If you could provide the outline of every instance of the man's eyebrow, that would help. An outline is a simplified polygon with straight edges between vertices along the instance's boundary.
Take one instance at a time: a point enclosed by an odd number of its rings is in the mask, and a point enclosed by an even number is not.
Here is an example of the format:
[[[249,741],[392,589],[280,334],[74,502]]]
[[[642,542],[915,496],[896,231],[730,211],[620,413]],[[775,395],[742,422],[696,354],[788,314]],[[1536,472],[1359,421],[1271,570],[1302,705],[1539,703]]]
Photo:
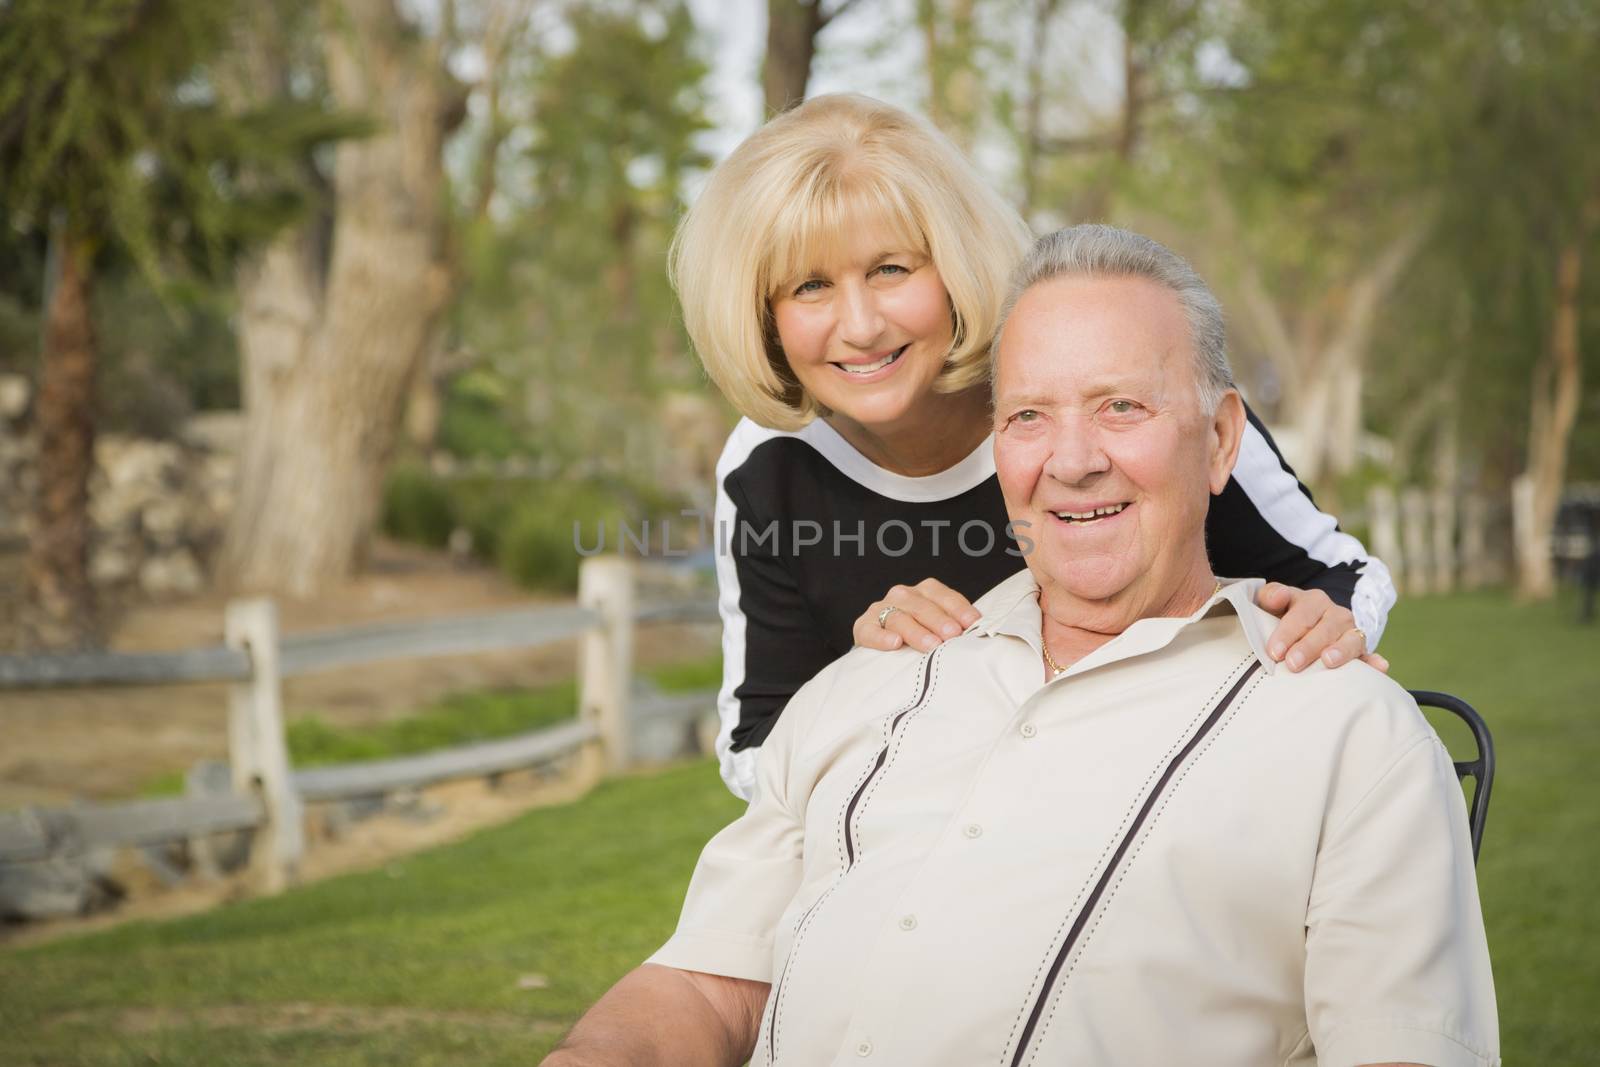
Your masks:
[[[1031,392],[1013,394],[999,393],[995,399],[995,407],[1044,407],[1051,406],[1058,401],[1046,394]]]

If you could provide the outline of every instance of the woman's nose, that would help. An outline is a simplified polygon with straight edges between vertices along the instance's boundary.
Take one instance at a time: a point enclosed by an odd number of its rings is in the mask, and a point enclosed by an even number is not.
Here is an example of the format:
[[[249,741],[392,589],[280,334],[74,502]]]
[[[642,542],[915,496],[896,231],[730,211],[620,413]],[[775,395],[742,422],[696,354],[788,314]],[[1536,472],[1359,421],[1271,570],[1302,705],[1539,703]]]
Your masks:
[[[841,339],[852,347],[870,348],[881,339],[884,329],[884,321],[875,293],[864,284],[840,286],[838,290],[840,304],[839,311],[839,327]]]

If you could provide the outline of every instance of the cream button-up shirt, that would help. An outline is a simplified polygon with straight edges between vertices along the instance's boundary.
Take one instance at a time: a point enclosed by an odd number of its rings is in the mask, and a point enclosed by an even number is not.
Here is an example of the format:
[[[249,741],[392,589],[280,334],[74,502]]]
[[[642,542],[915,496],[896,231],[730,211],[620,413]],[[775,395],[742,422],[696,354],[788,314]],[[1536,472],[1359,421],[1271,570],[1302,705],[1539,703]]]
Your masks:
[[[1273,621],[1251,603],[1260,581],[1232,582],[1191,617],[1143,619],[1054,679],[1043,677],[1038,588],[1025,570],[980,599],[981,622],[932,653],[851,651],[793,697],[759,757],[758,792],[747,812],[713,839],[701,855],[676,933],[650,962],[773,984],[752,1064],[1032,1065],[1037,1064],[1357,1064],[1394,1061],[1482,1067],[1498,1063],[1496,1008],[1461,792],[1445,750],[1402,688],[1366,666],[1275,672],[1263,646]]]

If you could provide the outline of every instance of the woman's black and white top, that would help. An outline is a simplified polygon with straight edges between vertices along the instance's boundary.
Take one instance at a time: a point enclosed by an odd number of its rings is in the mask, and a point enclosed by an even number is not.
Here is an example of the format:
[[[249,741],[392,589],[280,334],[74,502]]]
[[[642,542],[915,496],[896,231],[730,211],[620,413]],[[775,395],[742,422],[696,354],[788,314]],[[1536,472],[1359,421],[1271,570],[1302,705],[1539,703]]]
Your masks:
[[[820,418],[796,433],[770,430],[745,419],[732,432],[718,464],[715,544],[724,658],[717,746],[723,779],[737,795],[751,796],[757,750],[792,695],[812,676],[852,647],[854,619],[892,586],[934,577],[973,600],[1023,567],[1026,530],[1011,531],[994,467],[992,439],[986,439],[962,461],[937,475],[907,478],[874,465]],[[1303,588],[1319,588],[1350,609],[1375,648],[1396,594],[1387,569],[1313,502],[1254,413],[1250,413],[1233,478],[1212,501],[1205,532],[1214,572],[1231,577],[1261,577]]]

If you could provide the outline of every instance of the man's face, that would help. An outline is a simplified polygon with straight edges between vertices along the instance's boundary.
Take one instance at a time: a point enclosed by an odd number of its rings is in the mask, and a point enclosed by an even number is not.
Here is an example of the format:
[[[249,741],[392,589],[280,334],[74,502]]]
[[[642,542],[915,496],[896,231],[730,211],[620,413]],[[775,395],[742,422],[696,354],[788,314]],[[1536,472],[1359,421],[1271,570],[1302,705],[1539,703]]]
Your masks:
[[[995,459],[1009,515],[1035,543],[1027,563],[1051,604],[1060,591],[1079,601],[1110,602],[1127,621],[1161,611],[1206,564],[1203,533],[1210,495],[1226,485],[1242,427],[1242,407],[1231,391],[1214,417],[1201,409],[1196,385],[1192,344],[1183,306],[1170,290],[1146,279],[1071,277],[1042,282],[1025,293],[1005,327],[996,367]]]

